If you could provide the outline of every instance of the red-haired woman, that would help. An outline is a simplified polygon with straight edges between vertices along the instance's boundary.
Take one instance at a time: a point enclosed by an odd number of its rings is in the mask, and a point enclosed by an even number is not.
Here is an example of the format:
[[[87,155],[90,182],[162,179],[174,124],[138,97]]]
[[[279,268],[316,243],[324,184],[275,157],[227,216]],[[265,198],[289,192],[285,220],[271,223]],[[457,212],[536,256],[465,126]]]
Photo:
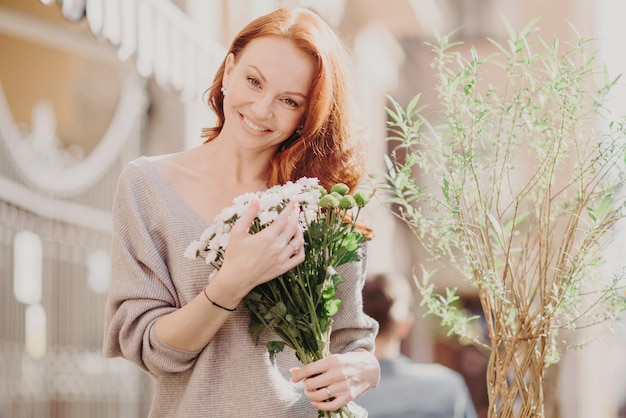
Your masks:
[[[338,290],[343,307],[334,318],[330,347],[332,357],[302,366],[289,349],[277,355],[275,366],[270,363],[264,344],[255,345],[248,332],[249,316],[241,300],[251,289],[293,268],[304,260],[304,241],[294,207],[288,207],[271,226],[256,234],[247,233],[258,206],[252,203],[231,232],[222,269],[208,282],[210,266],[183,258],[186,248],[236,196],[307,176],[317,177],[326,188],[340,181],[353,188],[360,182],[366,167],[349,105],[345,51],[335,32],[317,15],[304,9],[279,9],[248,24],[235,38],[208,92],[208,103],[217,115],[217,126],[203,131],[204,144],[186,151],[158,157],[142,157],[130,163],[121,174],[113,208],[114,229],[112,250],[113,276],[106,310],[105,355],[125,357],[139,365],[157,381],[151,415],[155,417],[317,417],[317,410],[333,411],[352,403],[357,396],[378,384],[380,366],[372,353],[377,323],[363,313],[361,295],[365,259],[347,266],[340,272],[346,280]],[[357,406],[355,416],[367,416]]]

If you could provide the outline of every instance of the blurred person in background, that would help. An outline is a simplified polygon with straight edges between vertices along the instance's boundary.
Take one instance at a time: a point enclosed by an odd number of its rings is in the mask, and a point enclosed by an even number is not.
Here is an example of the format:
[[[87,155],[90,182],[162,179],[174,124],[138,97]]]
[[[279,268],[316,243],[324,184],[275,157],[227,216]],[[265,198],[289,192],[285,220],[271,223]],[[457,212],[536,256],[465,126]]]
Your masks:
[[[363,291],[364,312],[379,322],[379,332],[376,338],[375,354],[381,365],[381,379],[378,387],[362,395],[359,399],[359,404],[368,410],[369,418],[476,418],[477,415],[466,384],[462,376],[454,370],[438,364],[417,364],[401,353],[401,343],[410,333],[414,320],[412,287],[403,275],[379,274],[367,279]]]

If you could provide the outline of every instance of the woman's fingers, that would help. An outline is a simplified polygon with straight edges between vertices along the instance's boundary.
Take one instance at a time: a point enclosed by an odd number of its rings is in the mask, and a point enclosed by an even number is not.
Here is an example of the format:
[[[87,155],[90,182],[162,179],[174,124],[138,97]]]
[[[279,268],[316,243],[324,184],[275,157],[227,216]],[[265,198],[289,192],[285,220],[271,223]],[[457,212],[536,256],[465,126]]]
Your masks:
[[[276,244],[285,249],[285,253],[288,257],[292,257],[302,252],[304,242],[302,229],[299,223],[299,209],[296,203],[290,202],[283,210],[273,224],[268,227],[264,233],[271,237],[276,239]]]
[[[291,369],[292,375],[292,382],[296,383],[302,381],[305,389],[305,395],[318,409],[330,411],[335,410],[347,404],[368,389],[377,385],[380,373],[379,364],[374,355],[366,350],[360,349],[353,352],[332,355],[328,357],[300,367]]]
[[[241,216],[235,223],[233,227],[231,232],[248,232],[254,220],[257,215],[259,207],[259,201],[256,199],[250,201],[250,203],[241,215]]]
[[[295,246],[297,250],[303,242],[303,238],[302,229],[299,223],[299,215],[300,211],[297,202],[290,202],[281,212],[273,223],[263,231],[259,232],[270,236],[273,234],[278,240],[277,242],[283,246],[290,244]],[[240,218],[233,227],[233,233],[248,231],[258,213],[259,205],[259,201],[255,199],[251,201],[248,207],[242,214]]]
[[[285,240],[285,245],[289,242],[300,228],[298,220],[299,210],[295,202],[291,202],[283,209],[278,218],[270,227],[274,229],[278,236]]]
[[[336,355],[311,363],[299,368],[295,368],[291,369],[292,375],[292,382],[296,383],[303,380],[306,396],[313,401],[320,402],[328,401],[338,397],[344,396],[348,388],[345,379],[342,375],[341,370],[341,363]]]
[[[304,243],[303,234],[298,221],[299,209],[296,203],[289,203],[272,224],[259,232],[252,234],[248,231],[258,213],[259,204],[258,200],[253,200],[232,228],[224,262],[222,269],[235,272],[241,279],[253,286],[272,279],[282,274],[304,261]]]

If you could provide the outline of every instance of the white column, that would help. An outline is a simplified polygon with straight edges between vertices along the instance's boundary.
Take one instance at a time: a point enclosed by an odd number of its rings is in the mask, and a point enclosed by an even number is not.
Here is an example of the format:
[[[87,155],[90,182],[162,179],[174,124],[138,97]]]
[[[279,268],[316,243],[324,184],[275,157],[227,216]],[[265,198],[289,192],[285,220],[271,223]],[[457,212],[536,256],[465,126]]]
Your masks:
[[[205,32],[207,39],[215,39],[223,43],[222,36],[224,28],[224,10],[222,1],[186,0],[186,7],[187,14],[191,19],[200,24],[200,26]],[[198,92],[196,96],[185,104],[185,148],[190,148],[199,145],[202,141],[200,134],[202,128],[214,126],[216,118],[206,102],[204,102],[203,90]],[[206,74],[206,82],[203,88],[208,88],[212,84],[214,75],[218,67],[214,67],[210,72]],[[225,51],[228,46],[224,45]]]
[[[355,84],[354,92],[361,116],[368,125],[368,165],[375,177],[376,184],[384,180],[385,169],[383,157],[387,149],[386,111],[386,94],[396,87],[400,67],[405,58],[401,47],[387,28],[377,24],[371,24],[355,34],[353,50],[355,74],[354,79]],[[368,273],[387,272],[397,269],[401,273],[407,260],[404,256],[405,245],[397,246],[401,241],[395,234],[396,223],[392,214],[377,199],[373,199],[366,208],[364,218],[374,229],[375,238],[370,242],[368,250]],[[381,193],[380,200],[384,200]]]
[[[626,393],[626,336],[622,332],[615,335],[608,333],[606,337],[594,342],[577,353],[578,385],[577,418],[598,417],[616,418],[620,401]],[[595,5],[595,33],[591,36],[598,41],[593,45],[598,48],[598,64],[605,64],[612,78],[622,73],[626,73],[626,57],[623,52],[623,40],[626,34],[623,18],[626,13],[626,3],[621,0],[596,0]],[[624,259],[626,255],[626,229],[623,222],[615,235],[617,240],[607,248],[605,255],[606,263],[603,267],[603,273],[607,278],[624,268]],[[609,107],[615,116],[626,114],[626,88],[623,78],[612,92]],[[595,335],[602,330],[595,329],[591,332]]]

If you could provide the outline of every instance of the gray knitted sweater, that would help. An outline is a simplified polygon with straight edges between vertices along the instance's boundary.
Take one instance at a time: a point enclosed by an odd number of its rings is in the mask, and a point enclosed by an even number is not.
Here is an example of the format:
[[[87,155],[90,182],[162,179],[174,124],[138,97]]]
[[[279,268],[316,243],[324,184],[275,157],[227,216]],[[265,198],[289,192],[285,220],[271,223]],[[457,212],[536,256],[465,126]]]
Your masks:
[[[207,226],[169,186],[147,158],[142,157],[127,165],[120,176],[113,206],[112,277],[105,314],[104,355],[111,357],[121,356],[133,362],[150,374],[157,381],[150,417],[273,417],[296,418],[317,417],[317,411],[304,396],[302,384],[291,384],[289,369],[299,364],[294,352],[288,349],[277,355],[275,366],[270,363],[264,343],[272,336],[265,334],[256,346],[248,333],[249,313],[242,304],[227,320],[209,344],[199,352],[188,352],[164,344],[155,336],[154,325],[158,318],[183,306],[200,292],[207,283],[210,267],[201,260],[187,260],[183,255],[188,244],[199,236]],[[339,286],[338,295],[342,302],[342,309],[334,318],[330,352],[340,353],[362,348],[372,351],[377,323],[362,312],[361,290],[364,278],[364,261],[343,267],[340,272],[346,281]]]

